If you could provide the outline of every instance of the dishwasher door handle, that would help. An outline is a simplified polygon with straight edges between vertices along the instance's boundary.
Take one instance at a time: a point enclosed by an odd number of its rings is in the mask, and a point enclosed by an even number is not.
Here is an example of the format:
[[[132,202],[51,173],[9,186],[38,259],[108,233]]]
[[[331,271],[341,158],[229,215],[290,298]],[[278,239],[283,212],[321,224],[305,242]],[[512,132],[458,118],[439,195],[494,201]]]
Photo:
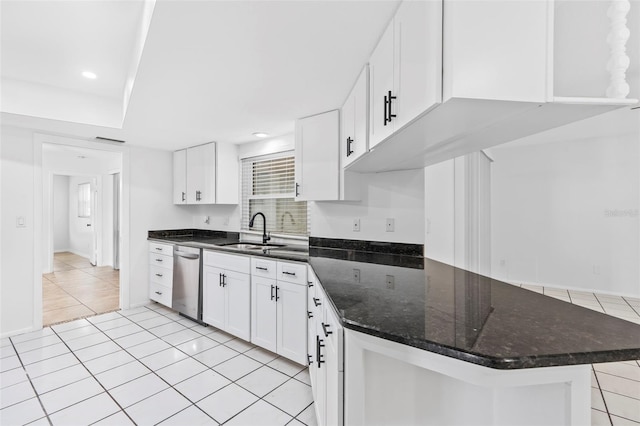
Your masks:
[[[174,251],[174,255],[188,259],[197,259],[199,258],[199,254],[195,254],[178,251]]]

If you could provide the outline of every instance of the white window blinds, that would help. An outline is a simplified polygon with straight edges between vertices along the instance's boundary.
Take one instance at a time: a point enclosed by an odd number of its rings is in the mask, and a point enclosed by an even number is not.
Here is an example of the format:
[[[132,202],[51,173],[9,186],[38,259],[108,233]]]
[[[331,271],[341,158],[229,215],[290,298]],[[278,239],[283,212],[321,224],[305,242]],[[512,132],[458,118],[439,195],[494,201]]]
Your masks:
[[[308,236],[308,225],[307,202],[295,202],[295,165],[293,152],[286,152],[271,155],[242,159],[242,213],[241,230],[250,230],[248,224],[252,216],[257,212],[261,212],[265,215],[267,222],[267,231],[275,233]],[[261,231],[263,226],[261,218],[257,218],[252,230]]]

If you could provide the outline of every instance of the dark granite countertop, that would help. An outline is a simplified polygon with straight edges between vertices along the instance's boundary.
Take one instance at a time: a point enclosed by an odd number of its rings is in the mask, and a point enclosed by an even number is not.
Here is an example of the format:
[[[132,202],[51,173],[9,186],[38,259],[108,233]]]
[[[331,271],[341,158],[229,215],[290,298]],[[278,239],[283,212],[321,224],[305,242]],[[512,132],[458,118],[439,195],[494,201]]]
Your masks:
[[[613,317],[429,259],[380,253],[312,247],[309,262],[346,328],[491,368],[512,369],[583,364],[640,359],[640,325]]]
[[[308,248],[289,245],[281,248],[273,249],[251,250],[243,250],[231,247],[224,246],[224,244],[236,243],[240,242],[240,238],[239,233],[233,232],[193,229],[148,231],[148,240],[164,243],[177,244],[184,246],[222,251],[235,254],[239,254],[252,255],[272,258],[276,260],[285,260],[303,262],[308,262]]]
[[[149,239],[159,241],[278,259],[309,262],[345,327],[374,336],[491,368],[512,369],[596,363],[640,359],[640,325],[626,321],[422,257],[423,245],[343,240],[309,237],[309,249],[245,251],[220,247],[222,243],[239,242],[239,234],[216,231],[188,230],[149,231]]]

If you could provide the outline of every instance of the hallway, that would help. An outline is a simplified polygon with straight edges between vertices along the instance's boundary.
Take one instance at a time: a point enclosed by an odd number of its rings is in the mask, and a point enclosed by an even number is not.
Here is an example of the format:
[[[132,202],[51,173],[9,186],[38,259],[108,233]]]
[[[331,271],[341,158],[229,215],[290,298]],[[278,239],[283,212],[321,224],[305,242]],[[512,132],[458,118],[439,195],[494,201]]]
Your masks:
[[[76,319],[112,311],[119,309],[119,271],[115,270],[110,266],[95,267],[91,265],[88,259],[69,252],[54,253],[54,272],[49,274],[43,274],[43,326],[47,326]]]

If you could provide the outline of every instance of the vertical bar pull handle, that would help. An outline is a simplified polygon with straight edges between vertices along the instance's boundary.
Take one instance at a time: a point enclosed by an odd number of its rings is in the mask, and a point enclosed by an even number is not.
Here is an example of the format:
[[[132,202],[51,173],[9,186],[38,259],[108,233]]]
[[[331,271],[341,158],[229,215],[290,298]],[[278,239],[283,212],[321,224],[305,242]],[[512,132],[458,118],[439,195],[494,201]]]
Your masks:
[[[299,183],[296,183],[295,186],[295,195],[296,197],[300,195],[299,188]]]
[[[384,97],[384,125],[385,127],[390,120],[388,117],[388,106],[389,102],[386,95]]]
[[[186,193],[184,192],[182,192],[182,200],[183,202],[186,201]]]
[[[274,288],[275,288],[272,284],[271,286],[271,300],[274,300]]]

